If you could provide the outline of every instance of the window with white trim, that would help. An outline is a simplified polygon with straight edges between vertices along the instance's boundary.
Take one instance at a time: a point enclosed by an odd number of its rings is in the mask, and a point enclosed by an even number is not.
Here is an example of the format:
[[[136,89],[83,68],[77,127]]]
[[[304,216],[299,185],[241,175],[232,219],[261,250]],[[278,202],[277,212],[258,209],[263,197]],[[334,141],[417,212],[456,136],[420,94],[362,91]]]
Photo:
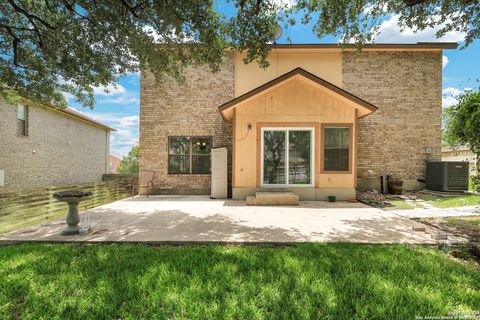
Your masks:
[[[313,128],[262,128],[262,185],[281,186],[309,186],[313,185],[314,159],[313,149],[314,143]]]
[[[18,136],[28,136],[28,107],[24,105],[18,103],[17,108],[17,132]]]

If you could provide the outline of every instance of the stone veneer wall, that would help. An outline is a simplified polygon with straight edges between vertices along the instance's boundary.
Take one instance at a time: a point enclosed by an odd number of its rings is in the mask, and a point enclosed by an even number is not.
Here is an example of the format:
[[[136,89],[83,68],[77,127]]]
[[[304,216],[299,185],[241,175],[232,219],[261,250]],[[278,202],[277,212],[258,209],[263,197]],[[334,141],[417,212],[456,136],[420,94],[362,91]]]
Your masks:
[[[379,188],[379,176],[389,174],[404,181],[404,187],[408,189],[423,187],[417,180],[425,177],[425,159],[441,160],[441,101],[442,79],[442,53],[438,51],[415,51],[393,52],[363,51],[365,52],[343,52],[343,88],[375,105],[379,108],[375,113],[359,120],[358,189]],[[368,173],[369,169],[374,173],[371,177]],[[431,153],[426,152],[426,148],[431,148]]]
[[[213,147],[226,146],[228,150],[228,184],[231,188],[231,145],[232,129],[230,124],[224,122],[218,110],[220,105],[234,98],[234,63],[231,55],[227,55],[218,73],[211,73],[207,67],[189,67],[185,73],[186,82],[182,84],[170,79],[158,84],[152,75],[143,73],[141,77],[140,102],[141,109],[140,116],[140,147],[141,153],[140,170],[154,170],[154,192],[158,194],[208,194],[210,190],[210,175],[191,174],[168,174],[168,136],[212,136]]]
[[[103,175],[106,171],[107,159],[109,151],[109,133],[104,129],[74,118],[46,107],[30,106],[28,110],[28,137],[17,136],[17,108],[0,100],[0,169],[5,171],[5,185],[0,187],[0,191],[17,191],[35,188],[87,182],[101,181]]]

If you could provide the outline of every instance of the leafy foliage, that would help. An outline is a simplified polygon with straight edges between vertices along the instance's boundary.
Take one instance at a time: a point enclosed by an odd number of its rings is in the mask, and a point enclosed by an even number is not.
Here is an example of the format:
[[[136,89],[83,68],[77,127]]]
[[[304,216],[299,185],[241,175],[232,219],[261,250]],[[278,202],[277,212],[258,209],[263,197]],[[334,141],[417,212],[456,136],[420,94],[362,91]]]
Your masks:
[[[0,3],[0,90],[2,94],[13,89],[20,95],[38,102],[51,102],[63,108],[66,104],[62,91],[73,94],[76,99],[85,105],[93,107],[94,99],[92,86],[105,86],[115,81],[117,77],[142,70],[150,70],[159,81],[165,74],[181,80],[182,70],[188,65],[207,65],[214,71],[219,68],[227,43],[239,49],[252,48],[251,59],[255,56],[266,56],[266,41],[269,34],[261,34],[276,24],[271,16],[275,6],[267,2],[257,5],[252,1],[238,4],[238,20],[235,16],[229,20],[215,12],[213,0],[202,0],[198,1],[182,0],[157,1],[153,0],[108,0],[104,1],[72,0],[22,1],[7,0]]]
[[[137,173],[139,172],[140,146],[135,144],[129,152],[127,156],[124,156],[120,163],[118,170],[119,173]]]
[[[469,190],[476,192],[480,192],[480,175],[476,175],[478,176],[471,176],[469,179]]]
[[[341,36],[346,43],[352,39],[360,45],[371,40],[384,16],[399,13],[401,26],[414,27],[420,30],[438,25],[442,25],[437,37],[453,30],[468,32],[465,46],[480,36],[479,2],[471,0],[361,0],[345,1],[299,0],[292,5],[290,1],[270,0],[229,0],[236,5],[236,12],[231,18],[217,13],[213,0],[120,0],[91,1],[87,0],[5,0],[0,3],[0,94],[5,98],[11,97],[13,93],[37,102],[54,104],[59,107],[66,107],[64,93],[68,93],[85,106],[94,107],[93,87],[104,86],[115,82],[118,77],[141,71],[151,71],[159,82],[167,75],[181,81],[183,70],[188,66],[206,65],[213,71],[218,70],[226,47],[235,52],[245,52],[245,64],[257,60],[261,67],[268,67],[267,56],[271,48],[268,44],[277,24],[296,24],[292,15],[298,12],[305,13],[301,23],[308,23],[315,18],[313,30],[320,39],[327,35]]]
[[[467,145],[476,156],[477,166],[477,171],[479,171],[480,159],[480,91],[467,91],[458,97],[459,101],[458,104],[449,107],[444,110],[444,120],[445,126],[444,133],[444,139],[448,145],[454,148],[463,145]]]
[[[333,35],[342,38],[344,43],[352,41],[360,45],[373,40],[384,17],[391,15],[399,15],[399,25],[402,29],[406,27],[420,31],[429,28],[440,27],[436,35],[438,38],[452,31],[461,31],[467,33],[464,46],[468,46],[472,41],[480,36],[480,2],[473,0],[358,0],[344,1],[298,0],[295,6],[289,10],[289,14],[300,12],[304,13],[301,23],[310,23],[314,17],[318,17],[313,25],[314,32],[320,38],[329,35]],[[289,18],[289,24],[296,24],[295,19]]]

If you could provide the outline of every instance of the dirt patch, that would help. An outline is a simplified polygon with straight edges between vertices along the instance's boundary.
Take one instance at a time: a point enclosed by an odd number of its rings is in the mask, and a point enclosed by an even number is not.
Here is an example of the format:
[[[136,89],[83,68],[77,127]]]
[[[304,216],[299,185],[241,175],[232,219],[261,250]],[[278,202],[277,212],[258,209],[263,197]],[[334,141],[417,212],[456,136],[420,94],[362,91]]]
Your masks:
[[[451,253],[454,257],[465,259],[466,255],[470,254],[472,256],[478,261],[480,262],[480,216],[461,216],[457,217],[447,217],[425,218],[421,218],[413,219],[420,222],[434,227],[446,232],[469,239],[466,244],[459,246],[455,246],[451,248]]]
[[[357,200],[368,205],[378,208],[387,209],[412,209],[421,206],[416,203],[417,196],[419,195],[415,192],[408,192],[404,191],[401,195],[382,194],[375,190],[371,191],[357,192]]]

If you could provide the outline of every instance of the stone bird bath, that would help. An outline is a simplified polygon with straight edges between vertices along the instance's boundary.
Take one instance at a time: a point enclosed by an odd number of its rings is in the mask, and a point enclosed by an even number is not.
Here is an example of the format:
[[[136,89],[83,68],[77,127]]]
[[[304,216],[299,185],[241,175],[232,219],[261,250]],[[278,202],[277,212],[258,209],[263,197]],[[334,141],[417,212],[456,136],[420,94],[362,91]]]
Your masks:
[[[66,218],[67,227],[61,232],[64,235],[78,234],[79,230],[78,223],[80,222],[80,218],[78,210],[78,205],[80,201],[86,200],[91,198],[93,194],[92,192],[74,191],[67,191],[63,192],[57,192],[53,194],[54,198],[61,202],[67,202],[68,206],[68,214]]]

